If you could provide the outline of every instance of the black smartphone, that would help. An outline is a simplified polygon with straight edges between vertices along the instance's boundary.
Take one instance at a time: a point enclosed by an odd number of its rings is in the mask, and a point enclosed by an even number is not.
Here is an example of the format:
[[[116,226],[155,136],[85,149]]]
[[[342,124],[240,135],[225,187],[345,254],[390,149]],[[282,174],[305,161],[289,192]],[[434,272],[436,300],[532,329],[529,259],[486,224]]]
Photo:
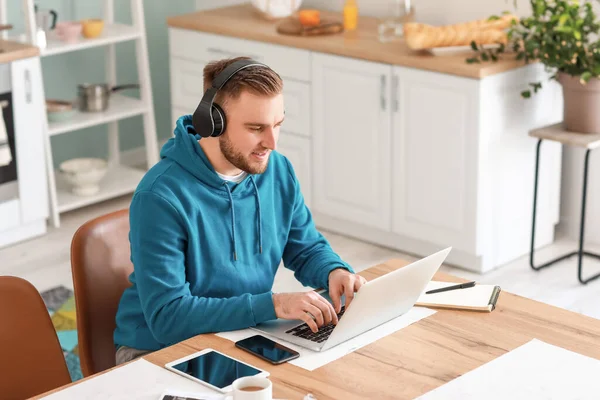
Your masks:
[[[299,357],[299,353],[267,338],[261,335],[257,335],[235,342],[236,347],[240,348],[249,352],[264,360],[274,364],[280,364]]]

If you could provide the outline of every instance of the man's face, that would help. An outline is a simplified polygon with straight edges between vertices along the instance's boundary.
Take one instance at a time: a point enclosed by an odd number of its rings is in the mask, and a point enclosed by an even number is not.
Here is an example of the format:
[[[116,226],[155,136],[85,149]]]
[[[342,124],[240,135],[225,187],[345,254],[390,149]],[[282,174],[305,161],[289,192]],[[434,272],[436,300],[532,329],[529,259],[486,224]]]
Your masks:
[[[260,174],[266,171],[271,151],[276,149],[280,126],[284,118],[283,94],[270,97],[256,95],[244,90],[237,99],[229,99],[224,108],[227,119],[227,124],[225,132],[219,139],[220,149],[227,160],[237,168],[251,174]]]

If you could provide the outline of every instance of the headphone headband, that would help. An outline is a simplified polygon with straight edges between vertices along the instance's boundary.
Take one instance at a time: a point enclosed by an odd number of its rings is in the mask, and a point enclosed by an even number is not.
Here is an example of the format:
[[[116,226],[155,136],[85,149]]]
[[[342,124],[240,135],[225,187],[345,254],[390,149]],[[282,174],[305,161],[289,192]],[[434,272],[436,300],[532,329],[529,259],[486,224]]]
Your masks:
[[[192,122],[195,132],[203,137],[213,137],[221,135],[225,128],[225,119],[224,112],[214,102],[217,93],[227,82],[227,81],[239,71],[252,66],[263,66],[269,68],[265,65],[252,60],[245,59],[236,61],[229,65],[220,73],[214,78],[211,87],[206,90],[192,117]],[[218,127],[215,130],[215,120],[212,113],[216,113]]]

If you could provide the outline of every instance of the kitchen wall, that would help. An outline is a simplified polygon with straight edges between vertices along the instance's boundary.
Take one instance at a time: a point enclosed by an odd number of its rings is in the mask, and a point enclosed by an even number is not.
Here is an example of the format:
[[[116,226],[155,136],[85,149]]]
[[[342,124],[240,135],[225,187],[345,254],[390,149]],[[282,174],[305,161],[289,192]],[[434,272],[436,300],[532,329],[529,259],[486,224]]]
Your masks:
[[[168,48],[168,41],[166,20],[167,16],[187,13],[195,10],[196,0],[178,0],[174,1],[154,0],[144,0],[145,19],[157,131],[159,139],[168,138],[172,133],[170,109]],[[99,48],[42,58],[46,97],[53,98],[71,99],[75,97],[78,83],[89,82],[104,82],[104,48]],[[52,138],[55,167],[63,160],[77,156],[105,157],[107,153],[107,138],[105,125],[60,135]],[[81,19],[88,17],[102,17],[103,0],[39,0],[34,2],[41,8],[51,8],[58,12],[59,20]],[[134,42],[117,44],[117,83],[126,83],[137,82],[137,74]],[[143,126],[141,117],[134,117],[119,123],[121,148],[126,151],[143,145]],[[10,1],[8,5],[8,21],[16,26],[9,35],[23,32],[24,18],[22,14],[21,1]],[[131,23],[130,1],[118,0],[114,2],[117,22]]]

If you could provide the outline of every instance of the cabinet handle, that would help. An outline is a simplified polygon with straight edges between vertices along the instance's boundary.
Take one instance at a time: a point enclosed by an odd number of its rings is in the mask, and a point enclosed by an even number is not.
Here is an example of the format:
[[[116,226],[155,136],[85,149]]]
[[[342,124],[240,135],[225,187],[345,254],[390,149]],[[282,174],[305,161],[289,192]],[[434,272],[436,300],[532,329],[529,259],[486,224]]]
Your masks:
[[[30,72],[27,68],[24,72],[25,88],[25,93],[26,103],[30,104],[32,101],[32,89]]]
[[[381,107],[382,111],[386,111],[386,94],[385,96],[386,88],[386,75],[381,75],[381,84],[380,93]]]
[[[399,108],[399,79],[397,75],[393,75],[393,87],[392,92],[394,108],[394,112],[398,112]]]
[[[236,53],[216,48],[215,48],[209,47],[211,48],[207,48],[208,52],[222,55],[230,57],[236,57],[240,55]],[[247,54],[247,56],[256,61],[258,61],[263,58],[262,57],[249,54]]]

